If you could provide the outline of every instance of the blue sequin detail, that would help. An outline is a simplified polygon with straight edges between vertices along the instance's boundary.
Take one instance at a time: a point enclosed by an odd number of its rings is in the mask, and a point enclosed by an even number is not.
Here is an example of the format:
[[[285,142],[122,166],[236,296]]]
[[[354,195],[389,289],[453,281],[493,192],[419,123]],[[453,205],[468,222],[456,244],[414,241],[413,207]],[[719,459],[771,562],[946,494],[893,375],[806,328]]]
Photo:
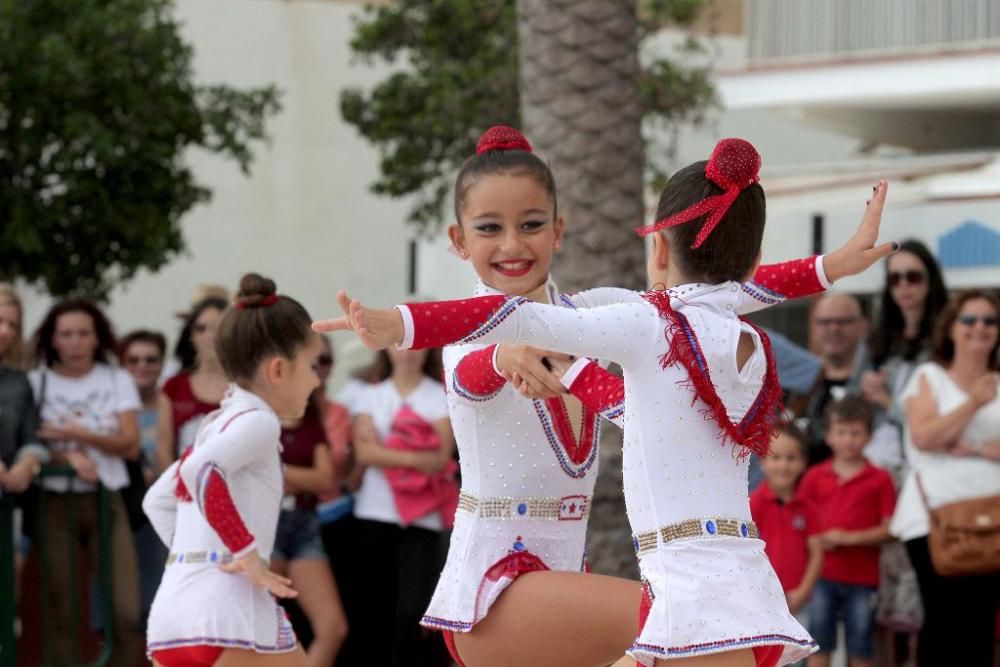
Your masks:
[[[218,559],[218,553],[213,551],[210,556],[210,560],[215,563]]]
[[[747,525],[745,523],[741,523],[740,530],[743,537],[748,537],[749,533],[749,529]]]
[[[178,555],[177,562],[183,562],[184,560],[184,554],[182,553]]]
[[[638,555],[640,548],[639,542],[637,537],[633,537],[632,542],[635,551]]]
[[[712,535],[715,535],[717,531],[717,527],[715,522],[711,520],[706,522],[705,527],[708,533]]]
[[[522,503],[518,504],[517,509],[518,514],[524,516],[527,512],[528,508],[526,504],[525,503]]]
[[[513,547],[514,551],[520,552],[525,550],[525,546],[522,541],[518,541],[514,542]]]

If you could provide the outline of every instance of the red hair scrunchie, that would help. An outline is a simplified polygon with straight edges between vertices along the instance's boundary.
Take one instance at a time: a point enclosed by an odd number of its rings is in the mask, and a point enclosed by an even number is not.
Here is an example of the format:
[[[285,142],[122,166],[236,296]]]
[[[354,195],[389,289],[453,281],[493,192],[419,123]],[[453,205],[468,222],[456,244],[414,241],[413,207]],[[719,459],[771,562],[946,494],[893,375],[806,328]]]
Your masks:
[[[699,248],[722,219],[742,190],[758,182],[762,162],[760,154],[750,142],[739,138],[727,138],[719,141],[712,152],[705,169],[706,178],[725,191],[721,194],[708,197],[680,212],[649,225],[637,228],[636,232],[642,237],[663,229],[679,225],[709,213],[691,248]]]
[[[278,302],[279,298],[278,294],[272,294],[258,301],[252,303],[245,300],[241,299],[236,302],[236,307],[241,310],[249,308],[265,307],[273,305]]]
[[[490,151],[519,150],[533,153],[533,148],[523,134],[518,130],[510,126],[498,125],[490,128],[481,136],[477,143],[476,150],[477,155]]]

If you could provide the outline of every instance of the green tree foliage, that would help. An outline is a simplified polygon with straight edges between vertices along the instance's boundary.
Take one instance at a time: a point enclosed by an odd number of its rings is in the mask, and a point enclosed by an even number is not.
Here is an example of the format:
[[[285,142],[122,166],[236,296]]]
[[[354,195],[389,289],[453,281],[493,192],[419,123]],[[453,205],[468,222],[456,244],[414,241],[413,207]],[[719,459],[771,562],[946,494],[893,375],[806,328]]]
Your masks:
[[[265,119],[281,107],[274,86],[239,91],[225,86],[198,86],[192,79],[192,48],[182,41],[170,0],[0,0],[0,276],[44,285],[53,295],[84,294],[103,299],[113,285],[129,279],[141,268],[156,270],[184,249],[179,221],[185,212],[209,198],[210,192],[197,182],[185,160],[187,149],[196,147],[232,158],[247,173],[252,159],[250,143],[265,136]]]
[[[448,217],[443,210],[455,171],[472,152],[478,135],[492,124],[520,125],[516,15],[516,0],[399,0],[368,7],[356,22],[351,49],[365,63],[380,61],[393,65],[391,74],[368,90],[353,88],[341,93],[341,115],[380,151],[380,175],[371,187],[375,193],[392,197],[415,196],[408,220],[426,232]],[[700,120],[702,111],[715,101],[707,68],[686,66],[663,58],[654,58],[646,67],[639,87],[649,120],[655,127],[684,120]],[[706,0],[648,0],[641,3],[644,36],[651,35],[665,25],[690,26]],[[689,52],[701,49],[697,42],[688,39],[681,48]]]

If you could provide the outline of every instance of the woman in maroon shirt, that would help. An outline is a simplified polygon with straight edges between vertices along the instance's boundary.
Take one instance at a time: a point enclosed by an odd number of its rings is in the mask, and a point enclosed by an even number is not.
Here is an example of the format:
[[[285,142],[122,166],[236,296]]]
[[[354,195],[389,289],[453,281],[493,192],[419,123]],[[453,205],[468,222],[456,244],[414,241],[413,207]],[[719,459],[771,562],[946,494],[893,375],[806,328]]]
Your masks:
[[[347,634],[347,620],[321,538],[319,521],[315,511],[318,495],[329,494],[337,488],[338,482],[327,441],[320,401],[315,394],[298,423],[284,424],[281,435],[282,460],[285,465],[285,497],[279,520],[271,562],[272,570],[290,578],[293,586],[299,593],[297,602],[310,624],[313,636],[307,652],[308,664],[312,667],[327,667],[332,664]]]
[[[204,416],[217,409],[228,387],[229,382],[217,358],[214,345],[216,325],[229,303],[218,297],[210,297],[199,302],[188,316],[178,342],[175,353],[183,369],[164,384],[158,405],[160,417],[157,428],[157,447],[156,458],[160,471],[164,470],[193,442],[198,428]]]

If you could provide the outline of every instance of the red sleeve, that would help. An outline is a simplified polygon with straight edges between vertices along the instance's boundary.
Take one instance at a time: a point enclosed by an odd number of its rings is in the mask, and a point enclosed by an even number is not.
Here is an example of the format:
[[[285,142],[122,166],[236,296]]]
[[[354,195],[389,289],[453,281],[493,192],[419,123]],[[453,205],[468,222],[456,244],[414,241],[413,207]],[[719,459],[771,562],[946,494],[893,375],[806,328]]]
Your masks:
[[[526,300],[520,297],[510,299],[501,295],[470,298],[463,300],[406,304],[413,321],[413,349],[439,347],[458,342],[473,342],[478,332],[491,330],[496,323],[506,318],[516,305]]]
[[[491,345],[485,348],[471,352],[463,357],[453,372],[452,385],[456,394],[470,401],[485,401],[495,396],[503,387],[506,381],[501,375],[496,372],[493,361],[497,345]]]
[[[211,466],[203,473],[207,475],[207,480],[201,486],[199,497],[202,507],[202,512],[209,524],[218,535],[229,551],[238,559],[256,542],[247,529],[234,503],[224,478],[216,466]]]
[[[758,529],[761,521],[762,494],[760,487],[751,494],[749,501],[750,505],[751,517],[758,525]],[[766,485],[766,482],[761,483]]]
[[[879,489],[879,509],[881,518],[887,518],[892,516],[894,512],[897,498],[895,487],[891,477],[887,472],[881,471],[882,482]]]
[[[804,503],[805,508],[806,528],[806,535],[811,536],[816,535],[822,532],[820,525],[819,516],[815,506],[810,500]]]
[[[807,258],[760,266],[750,282],[745,284],[745,289],[757,289],[759,293],[754,295],[762,301],[789,299],[812,295],[824,291],[826,287],[820,282],[817,272],[818,255]]]
[[[613,420],[621,416],[624,411],[625,385],[624,380],[592,361],[574,379],[570,388],[571,393],[579,399],[589,409],[599,414],[606,419]]]
[[[811,468],[806,470],[798,486],[798,492],[801,498],[813,507],[814,513],[815,515],[815,504],[816,500],[813,496],[814,492],[814,482],[815,476],[814,472],[815,468]]]

